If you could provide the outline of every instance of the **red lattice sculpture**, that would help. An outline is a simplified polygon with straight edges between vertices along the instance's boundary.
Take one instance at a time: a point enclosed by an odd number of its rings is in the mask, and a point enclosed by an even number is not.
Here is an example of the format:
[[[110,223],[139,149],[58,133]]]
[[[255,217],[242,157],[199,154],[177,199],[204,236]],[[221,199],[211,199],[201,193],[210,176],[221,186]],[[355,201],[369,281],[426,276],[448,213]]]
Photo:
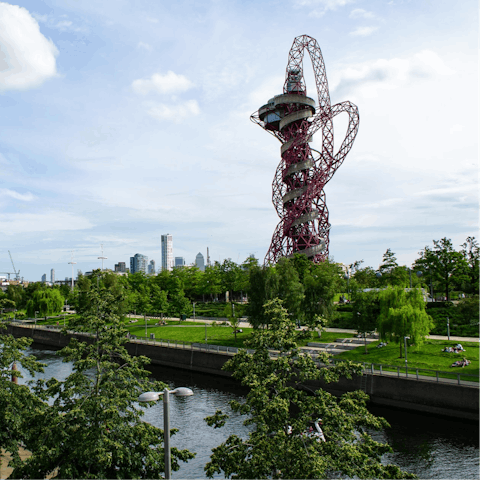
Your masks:
[[[281,161],[277,168],[272,187],[272,201],[281,220],[275,230],[269,250],[265,258],[265,263],[270,264],[275,263],[283,256],[290,256],[297,252],[305,254],[315,262],[323,261],[328,257],[330,224],[325,199],[324,187],[344,160],[352,146],[358,130],[359,122],[358,107],[347,101],[331,106],[325,67],[320,48],[315,39],[306,35],[295,38],[289,56],[283,93],[274,97],[251,116],[251,120],[276,137],[281,143]],[[304,50],[309,52],[313,67],[318,97],[318,107],[312,98],[307,97],[303,69]],[[349,123],[346,136],[338,152],[334,155],[333,117],[344,112],[349,114]],[[313,149],[309,146],[313,136],[320,129],[322,133],[322,148],[320,152]]]

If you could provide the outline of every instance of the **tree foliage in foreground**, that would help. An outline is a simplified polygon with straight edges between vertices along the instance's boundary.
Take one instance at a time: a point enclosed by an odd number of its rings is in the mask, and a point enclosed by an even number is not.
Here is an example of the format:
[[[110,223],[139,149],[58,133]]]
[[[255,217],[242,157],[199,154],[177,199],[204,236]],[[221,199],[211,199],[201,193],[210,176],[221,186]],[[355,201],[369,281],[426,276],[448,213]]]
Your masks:
[[[425,312],[425,302],[419,289],[406,290],[401,287],[390,287],[379,292],[380,311],[379,322],[379,332],[382,339],[393,341],[400,344],[400,358],[402,358],[402,345],[404,336],[410,336],[409,344],[413,344],[417,347],[421,345],[426,337],[434,326],[433,319]]]
[[[341,376],[349,377],[360,372],[360,366],[350,362],[346,362],[319,369],[312,358],[298,349],[297,340],[302,333],[295,330],[295,324],[279,299],[266,303],[265,310],[270,326],[269,330],[256,330],[248,347],[256,350],[252,353],[242,350],[225,364],[225,369],[233,372],[233,377],[251,389],[245,402],[232,401],[230,405],[234,411],[248,416],[244,424],[253,428],[246,441],[234,434],[213,450],[210,461],[205,468],[208,478],[223,472],[225,478],[329,478],[333,476],[342,476],[362,478],[413,478],[411,474],[401,471],[396,465],[382,465],[380,461],[383,454],[392,451],[388,445],[374,441],[366,431],[370,429],[378,430],[388,426],[386,420],[371,415],[366,407],[367,395],[360,391],[346,393],[338,398],[321,389],[306,392],[308,382],[317,380],[336,381]],[[326,442],[320,442],[314,437],[303,435],[317,418],[322,418]],[[213,416],[206,419],[208,424],[216,428],[223,425],[229,417],[218,410]],[[269,358],[269,347],[281,353],[276,359]],[[329,355],[321,353],[320,358],[324,363],[329,363]]]
[[[13,470],[12,478],[109,478],[159,478],[164,470],[163,430],[141,420],[143,412],[136,404],[139,393],[150,390],[159,391],[166,386],[159,382],[150,383],[148,379],[149,373],[144,367],[148,362],[147,357],[130,357],[125,348],[126,334],[117,311],[118,305],[110,291],[96,289],[91,284],[88,291],[84,292],[85,300],[82,318],[71,321],[70,327],[77,331],[85,331],[94,335],[91,343],[72,339],[69,345],[59,352],[65,362],[73,362],[73,371],[64,382],[53,378],[47,381],[39,380],[33,390],[43,401],[43,408],[27,413],[28,436],[25,440],[25,447],[33,454]],[[172,448],[172,471],[179,470],[179,460],[186,461],[194,456],[190,451]]]
[[[28,425],[26,421],[25,412],[37,411],[38,413],[42,412],[44,405],[25,385],[18,385],[12,381],[12,377],[21,377],[21,371],[27,371],[32,375],[43,370],[43,365],[36,361],[34,356],[27,356],[22,352],[32,343],[32,339],[24,338],[15,338],[11,335],[4,332],[6,327],[0,324],[0,450],[10,454],[11,458],[8,466],[13,467],[21,464],[19,449],[28,440]],[[12,370],[14,362],[19,370]],[[0,464],[2,460],[0,456]]]

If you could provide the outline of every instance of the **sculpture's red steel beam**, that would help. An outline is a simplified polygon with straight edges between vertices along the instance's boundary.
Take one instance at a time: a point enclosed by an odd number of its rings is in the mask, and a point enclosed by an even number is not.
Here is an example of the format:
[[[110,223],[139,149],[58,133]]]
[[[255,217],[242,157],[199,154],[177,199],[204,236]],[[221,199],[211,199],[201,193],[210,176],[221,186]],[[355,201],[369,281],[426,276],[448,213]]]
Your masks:
[[[325,198],[324,187],[344,160],[352,146],[358,130],[359,122],[358,108],[350,102],[344,102],[331,106],[325,67],[321,51],[315,39],[304,35],[294,39],[289,55],[283,94],[275,96],[251,116],[251,120],[276,137],[281,143],[281,161],[277,168],[272,186],[272,201],[281,220],[275,230],[269,250],[265,258],[265,263],[276,263],[280,257],[292,255],[297,252],[305,254],[315,262],[323,261],[328,257],[329,247],[329,232],[330,226]],[[303,60],[305,49],[309,53],[314,71],[318,100],[316,106],[314,99],[308,97],[303,73]],[[338,152],[334,156],[334,141],[333,118],[340,113],[348,113],[349,123],[346,136]],[[318,152],[309,146],[313,136],[319,129],[322,133],[322,149]]]

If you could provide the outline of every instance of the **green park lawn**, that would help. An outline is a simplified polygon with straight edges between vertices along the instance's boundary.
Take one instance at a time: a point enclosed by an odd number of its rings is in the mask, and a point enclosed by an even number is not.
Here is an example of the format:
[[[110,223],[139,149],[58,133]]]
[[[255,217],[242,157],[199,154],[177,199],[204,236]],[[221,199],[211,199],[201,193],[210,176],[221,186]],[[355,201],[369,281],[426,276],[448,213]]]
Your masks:
[[[191,343],[205,343],[205,325],[197,326],[192,326],[193,321],[187,324],[183,323],[182,326],[167,326],[149,327],[147,330],[149,335],[154,332],[156,340],[166,340]],[[237,333],[237,341],[235,344],[235,337],[232,328],[227,326],[213,326],[207,323],[207,343],[216,345],[244,347],[244,343],[251,335],[253,328],[242,328],[242,333]],[[300,346],[305,346],[309,342],[318,342],[327,343],[332,342],[338,338],[349,338],[354,335],[347,333],[323,332],[320,340],[317,335],[307,339],[303,339],[299,342]],[[141,337],[145,337],[145,328],[144,323],[139,322],[136,324],[128,324],[126,325],[131,334]],[[179,322],[172,322],[178,324]]]
[[[452,372],[455,376],[457,373],[478,375],[479,369],[479,344],[472,342],[460,342],[466,351],[458,354],[442,352],[445,347],[457,345],[458,341],[438,340],[427,340],[421,347],[417,348],[413,346],[408,347],[407,357],[409,369],[417,369],[437,370],[445,372]],[[363,345],[357,348],[335,356],[335,359],[345,359],[357,362],[364,362],[378,364],[405,367],[405,358],[399,358],[399,345],[394,343],[390,343],[386,346],[381,348],[377,348],[378,342],[373,342],[367,346],[368,354],[365,354],[365,350]],[[451,367],[452,363],[464,357],[471,361],[470,365],[466,367]]]
[[[205,332],[207,332],[207,343],[215,345],[233,346],[242,347],[243,342],[251,336],[252,328],[242,328],[242,333],[237,333],[237,343],[235,343],[235,336],[231,327],[221,326],[211,326],[208,323],[206,329],[204,323],[199,326],[191,326],[192,322],[188,322],[188,326],[160,326],[148,328],[148,334],[155,333],[155,340],[165,340],[190,343],[205,343]],[[126,324],[127,328],[131,334],[143,337],[145,336],[145,326],[140,324],[134,326]]]

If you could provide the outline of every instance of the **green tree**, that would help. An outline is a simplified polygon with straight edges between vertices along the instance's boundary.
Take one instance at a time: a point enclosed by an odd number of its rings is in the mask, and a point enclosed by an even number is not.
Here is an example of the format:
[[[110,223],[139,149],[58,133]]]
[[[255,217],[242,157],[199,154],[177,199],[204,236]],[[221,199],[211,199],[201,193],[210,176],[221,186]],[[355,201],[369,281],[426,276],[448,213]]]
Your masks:
[[[289,313],[298,325],[304,318],[303,312],[301,307],[305,297],[303,284],[300,281],[300,277],[295,267],[294,261],[293,259],[281,258],[276,265],[275,269],[278,275],[278,291],[277,295],[282,301]]]
[[[0,451],[8,452],[11,456],[9,467],[18,467],[22,462],[19,453],[20,448],[26,444],[30,429],[28,420],[31,412],[36,411],[41,412],[46,406],[39,398],[35,396],[26,385],[18,385],[11,379],[22,377],[21,371],[27,371],[33,376],[37,372],[43,371],[43,364],[38,363],[34,356],[24,355],[24,351],[34,340],[23,337],[17,339],[5,332],[7,326],[0,324]],[[15,363],[17,370],[12,369]]]
[[[378,324],[378,319],[380,312],[380,306],[377,291],[372,291],[364,292],[360,291],[356,291],[353,296],[353,316],[352,327],[356,329],[358,333],[364,334],[365,344],[365,354],[368,354],[366,339],[366,335],[375,331]]]
[[[309,267],[305,271],[303,275],[304,298],[302,302],[301,309],[303,316],[303,323],[313,328],[317,318],[320,316],[324,317],[327,321],[333,318],[334,312],[334,302],[335,294],[342,290],[342,271],[339,265],[328,259],[321,263],[315,264],[309,261]]]
[[[247,292],[249,301],[247,306],[246,313],[249,318],[250,324],[255,328],[262,326],[267,324],[268,320],[265,316],[264,307],[263,307],[266,302],[278,296],[279,282],[279,278],[277,272],[274,268],[263,266],[252,266],[249,271],[249,284]]]
[[[461,253],[466,261],[468,265],[467,273],[469,281],[465,282],[464,289],[467,293],[479,293],[479,276],[480,250],[478,242],[475,238],[469,236],[466,240],[462,247]]]
[[[335,477],[366,478],[413,478],[393,465],[382,465],[380,456],[392,450],[388,445],[374,441],[367,432],[372,429],[380,429],[388,425],[386,421],[371,415],[366,407],[367,395],[361,391],[345,393],[339,399],[321,389],[306,393],[305,382],[321,380],[336,381],[342,375],[349,376],[360,373],[360,366],[348,362],[332,365],[327,368],[319,368],[310,356],[300,351],[297,342],[300,334],[280,300],[276,299],[266,304],[265,308],[270,326],[268,330],[256,330],[248,347],[255,349],[253,354],[243,349],[225,364],[225,370],[232,371],[234,378],[250,389],[244,403],[231,401],[232,410],[248,416],[244,424],[252,426],[252,431],[245,440],[234,434],[213,450],[211,457],[205,468],[208,478],[221,473],[227,478],[329,478]],[[304,434],[317,418],[322,418],[326,442],[320,441],[317,437]],[[205,419],[210,426],[221,427],[229,417],[218,410],[213,416]],[[270,358],[269,348],[281,351],[277,358]],[[321,362],[329,363],[328,354],[320,354]]]
[[[356,284],[357,288],[365,289],[368,288],[378,288],[380,285],[379,277],[377,276],[377,272],[372,268],[368,266],[364,268],[360,268],[356,269],[353,278]],[[351,284],[352,291],[356,289],[353,288],[352,281],[350,281],[350,286]]]
[[[419,289],[413,289],[407,290],[400,287],[391,287],[381,290],[378,294],[380,307],[379,324],[379,332],[382,339],[393,341],[399,344],[400,348],[400,358],[402,358],[402,349],[403,337],[410,336],[410,343],[418,347],[423,344],[425,338],[434,326],[432,319],[425,311],[425,302]]]
[[[10,285],[7,287],[6,294],[7,298],[12,301],[16,303],[16,308],[22,308],[26,305],[27,297],[26,293],[24,289],[21,285]]]
[[[230,259],[225,259],[220,268],[221,276],[221,282],[224,292],[229,292],[229,299],[233,302],[233,293],[239,290],[238,286],[240,278],[241,272],[241,268],[234,262]]]
[[[31,298],[27,303],[27,315],[32,318],[35,314],[38,311],[40,316],[52,315],[61,312],[64,304],[64,299],[61,295],[59,289],[46,288],[35,290]]]
[[[415,261],[415,269],[420,270],[425,269],[435,282],[437,283],[438,287],[444,291],[447,301],[450,301],[450,291],[452,285],[462,285],[468,278],[468,264],[463,254],[454,250],[451,240],[446,238],[437,241],[433,240],[433,248],[426,246],[420,253],[420,258]]]
[[[148,382],[149,372],[144,368],[148,361],[146,357],[131,357],[125,349],[126,333],[119,315],[117,299],[109,289],[93,286],[86,294],[88,307],[83,309],[82,318],[71,320],[70,327],[78,331],[93,334],[88,343],[72,339],[69,345],[59,352],[65,361],[73,362],[73,371],[63,383],[54,378],[47,381],[38,381],[34,391],[45,401],[51,402],[47,409],[33,411],[29,416],[29,435],[25,443],[26,447],[32,455],[14,469],[12,478],[100,478],[158,478],[164,470],[163,431],[142,420],[143,411],[137,405],[138,395],[147,390],[159,391],[166,386],[159,382]],[[186,461],[194,456],[189,451],[172,448],[172,470],[179,470],[179,460]]]
[[[152,310],[150,313],[158,315],[158,313],[162,314],[162,315],[168,311],[169,307],[167,292],[163,290],[161,290],[159,286],[154,284],[150,286],[151,302]]]
[[[199,286],[199,292],[203,297],[203,301],[205,301],[205,295],[209,295],[211,301],[218,296],[222,291],[220,273],[220,268],[218,264],[213,265],[215,266],[207,266],[204,273],[201,278]]]

